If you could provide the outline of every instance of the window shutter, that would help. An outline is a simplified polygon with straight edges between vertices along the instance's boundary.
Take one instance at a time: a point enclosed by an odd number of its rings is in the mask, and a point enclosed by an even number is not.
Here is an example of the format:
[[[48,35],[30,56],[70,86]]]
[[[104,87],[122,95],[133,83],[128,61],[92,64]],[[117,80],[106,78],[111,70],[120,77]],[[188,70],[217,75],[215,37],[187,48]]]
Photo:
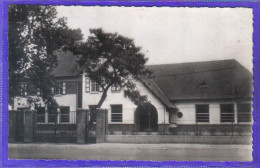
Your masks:
[[[24,87],[24,95],[27,96],[27,84],[25,82]]]
[[[66,94],[66,82],[63,82],[62,89],[62,94]]]
[[[85,92],[90,92],[90,79],[88,78],[86,78],[85,83]]]
[[[41,94],[40,90],[41,89],[37,88],[37,96],[40,96]]]
[[[54,87],[51,88],[52,94],[54,94]]]
[[[99,84],[99,92],[102,92],[103,90],[101,86]]]

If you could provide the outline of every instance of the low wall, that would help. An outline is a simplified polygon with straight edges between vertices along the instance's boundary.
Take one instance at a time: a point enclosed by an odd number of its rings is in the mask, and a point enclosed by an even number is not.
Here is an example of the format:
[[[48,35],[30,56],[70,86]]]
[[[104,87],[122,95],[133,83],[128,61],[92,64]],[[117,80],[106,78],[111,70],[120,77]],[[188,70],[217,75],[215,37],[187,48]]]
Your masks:
[[[177,135],[191,135],[216,136],[214,135],[221,136],[230,136],[234,135],[241,136],[248,135],[248,136],[252,135],[252,125],[250,124],[224,124],[220,125],[210,124],[200,124],[202,125],[196,124],[198,125],[179,125],[175,128],[172,128],[169,130],[172,134]]]
[[[250,136],[190,136],[170,135],[106,135],[106,142],[111,143],[184,143],[205,144],[252,144],[252,137]]]

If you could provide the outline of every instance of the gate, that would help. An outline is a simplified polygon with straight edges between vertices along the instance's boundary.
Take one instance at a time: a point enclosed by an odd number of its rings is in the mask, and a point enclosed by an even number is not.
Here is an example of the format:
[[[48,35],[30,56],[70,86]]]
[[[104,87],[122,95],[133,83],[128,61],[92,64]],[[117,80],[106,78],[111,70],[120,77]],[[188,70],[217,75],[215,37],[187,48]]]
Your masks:
[[[51,124],[41,124],[37,123],[39,124],[35,124],[34,139],[35,142],[45,142],[64,143],[75,143],[76,141],[77,134],[77,130],[76,124],[59,124],[55,123]]]
[[[16,133],[17,131],[16,137],[16,141],[19,142],[23,142],[24,140],[24,109],[18,109],[21,111],[17,112],[16,118],[17,116],[16,121],[17,121],[16,128]]]

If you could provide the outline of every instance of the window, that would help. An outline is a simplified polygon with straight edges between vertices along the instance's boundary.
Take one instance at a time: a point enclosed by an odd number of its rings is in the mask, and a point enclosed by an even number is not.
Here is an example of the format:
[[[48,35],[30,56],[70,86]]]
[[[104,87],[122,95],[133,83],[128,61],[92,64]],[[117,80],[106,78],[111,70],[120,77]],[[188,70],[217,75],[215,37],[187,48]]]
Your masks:
[[[209,105],[207,104],[203,105],[196,105],[196,122],[209,122]]]
[[[22,83],[20,86],[21,91],[20,89],[21,93],[21,96],[27,96],[27,92],[28,84],[26,83]]]
[[[111,121],[114,122],[122,122],[122,105],[111,105]]]
[[[113,92],[117,92],[121,90],[121,89],[120,85],[116,84],[113,84],[111,88],[112,93]]]
[[[220,104],[221,118],[221,122],[234,122],[234,104]]]
[[[60,107],[61,122],[64,123],[65,122],[69,122],[70,118],[70,107],[68,106],[63,106],[65,107]]]
[[[251,122],[252,113],[251,112],[251,104],[249,103],[245,103],[243,104],[237,104],[237,108],[238,122]]]
[[[62,85],[62,83],[57,83],[56,87],[55,88],[55,94],[62,94],[62,88],[63,90]]]
[[[37,122],[40,123],[45,123],[45,107],[38,107],[37,110]]]
[[[57,122],[57,113],[53,112],[49,112],[48,115],[48,121],[49,123],[53,123]]]
[[[93,80],[91,80],[91,92],[99,92],[99,87],[98,83]]]
[[[183,113],[182,112],[178,112],[177,115],[178,118],[182,118],[183,117]]]
[[[97,108],[97,105],[89,105],[90,116],[90,120],[93,120],[91,121],[96,122],[96,113],[95,109]]]
[[[57,94],[66,94],[66,82],[61,82],[57,83],[56,88],[55,86],[54,93]]]

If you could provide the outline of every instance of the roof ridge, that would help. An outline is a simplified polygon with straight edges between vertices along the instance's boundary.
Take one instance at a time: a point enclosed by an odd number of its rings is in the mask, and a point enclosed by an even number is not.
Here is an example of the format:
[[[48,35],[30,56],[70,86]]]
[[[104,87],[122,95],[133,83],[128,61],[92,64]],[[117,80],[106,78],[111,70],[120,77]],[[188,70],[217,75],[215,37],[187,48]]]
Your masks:
[[[217,62],[232,61],[238,62],[235,60],[237,59],[225,59],[221,60],[217,60],[205,61],[199,61],[187,62],[173,63],[169,63],[155,64],[146,65],[146,67],[150,66],[154,66],[167,65],[171,65],[186,64],[198,63],[202,63]]]
[[[231,68],[223,68],[210,70],[200,71],[194,72],[184,73],[174,74],[162,75],[154,76],[151,78],[161,77],[174,76],[181,75],[192,74],[199,73],[203,73],[217,71],[229,69],[236,69],[241,67],[233,67]]]

